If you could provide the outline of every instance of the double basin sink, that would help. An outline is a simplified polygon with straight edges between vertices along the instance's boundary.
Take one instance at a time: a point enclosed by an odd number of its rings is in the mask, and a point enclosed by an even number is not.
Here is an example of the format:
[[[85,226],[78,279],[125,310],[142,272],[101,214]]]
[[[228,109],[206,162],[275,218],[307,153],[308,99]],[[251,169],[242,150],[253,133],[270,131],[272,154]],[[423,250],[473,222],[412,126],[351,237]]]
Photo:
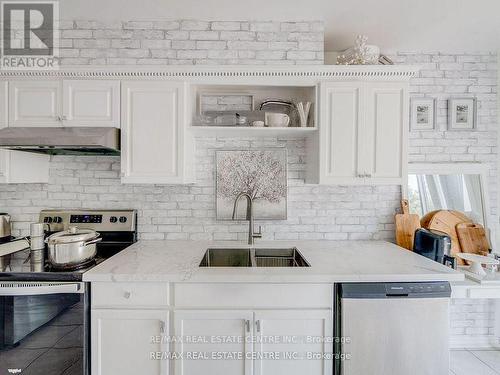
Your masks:
[[[199,266],[202,267],[311,267],[296,247],[291,248],[208,248]]]

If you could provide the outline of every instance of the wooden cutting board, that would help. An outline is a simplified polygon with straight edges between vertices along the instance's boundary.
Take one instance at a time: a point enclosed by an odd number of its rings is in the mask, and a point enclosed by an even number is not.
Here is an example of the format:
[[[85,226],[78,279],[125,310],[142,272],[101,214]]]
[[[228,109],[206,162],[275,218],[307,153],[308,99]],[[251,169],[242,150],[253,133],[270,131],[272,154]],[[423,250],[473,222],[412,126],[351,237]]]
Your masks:
[[[457,253],[461,252],[461,248],[456,229],[456,225],[464,223],[473,223],[467,216],[460,212],[451,210],[441,210],[433,212],[431,217],[424,217],[422,220],[422,226],[426,228],[446,233],[451,237],[451,255],[453,256]],[[463,260],[457,257],[457,264],[461,265],[465,264]]]
[[[397,245],[412,251],[414,242],[415,231],[421,227],[420,223],[420,219],[418,215],[409,213],[409,205],[408,200],[401,200],[401,206],[402,214],[395,214],[396,232],[396,241]]]
[[[457,234],[461,248],[461,251],[465,253],[471,253],[480,255],[487,256],[489,252],[490,246],[485,230],[483,226],[479,224],[469,223],[460,223],[462,224],[457,224],[456,229]]]

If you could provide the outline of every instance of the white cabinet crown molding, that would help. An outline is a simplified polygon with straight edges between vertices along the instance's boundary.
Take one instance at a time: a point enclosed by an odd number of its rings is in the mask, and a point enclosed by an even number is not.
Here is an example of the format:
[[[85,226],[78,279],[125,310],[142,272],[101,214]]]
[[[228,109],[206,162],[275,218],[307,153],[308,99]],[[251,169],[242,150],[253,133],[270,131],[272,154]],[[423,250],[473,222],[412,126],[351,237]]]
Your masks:
[[[82,78],[182,78],[186,79],[215,78],[283,78],[318,79],[351,78],[390,79],[411,79],[418,71],[420,67],[412,65],[379,65],[347,66],[325,65],[273,67],[267,66],[234,66],[230,65],[220,66],[177,66],[173,67],[143,66],[138,67],[122,66],[76,66],[66,67],[51,71],[6,71],[0,72],[0,78],[22,77],[29,78],[39,77]]]

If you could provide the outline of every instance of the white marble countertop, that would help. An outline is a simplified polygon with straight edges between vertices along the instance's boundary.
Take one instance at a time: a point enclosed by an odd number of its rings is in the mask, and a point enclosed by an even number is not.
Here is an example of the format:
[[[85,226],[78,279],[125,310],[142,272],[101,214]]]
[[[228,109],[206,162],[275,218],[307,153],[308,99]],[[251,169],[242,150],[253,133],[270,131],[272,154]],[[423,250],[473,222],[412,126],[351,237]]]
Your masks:
[[[321,283],[362,281],[367,282],[438,281],[464,281],[464,275],[421,256],[384,241],[260,241],[253,247],[272,248],[297,247],[312,267],[296,268],[219,267],[213,268],[200,268],[199,264],[207,248],[216,247],[248,248],[249,246],[241,242],[227,241],[212,242],[208,241],[140,241],[82,275],[84,281],[149,282],[281,282]]]

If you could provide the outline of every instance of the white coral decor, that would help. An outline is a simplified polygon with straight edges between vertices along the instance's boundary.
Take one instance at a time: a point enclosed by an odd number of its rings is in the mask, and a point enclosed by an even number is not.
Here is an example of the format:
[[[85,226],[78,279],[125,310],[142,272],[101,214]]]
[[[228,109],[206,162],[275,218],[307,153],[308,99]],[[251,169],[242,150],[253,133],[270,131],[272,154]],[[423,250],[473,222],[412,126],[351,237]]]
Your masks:
[[[380,51],[378,47],[373,45],[367,45],[368,38],[363,35],[358,35],[356,39],[355,46],[345,51],[341,55],[337,57],[337,65],[368,65],[377,64],[380,55]]]

